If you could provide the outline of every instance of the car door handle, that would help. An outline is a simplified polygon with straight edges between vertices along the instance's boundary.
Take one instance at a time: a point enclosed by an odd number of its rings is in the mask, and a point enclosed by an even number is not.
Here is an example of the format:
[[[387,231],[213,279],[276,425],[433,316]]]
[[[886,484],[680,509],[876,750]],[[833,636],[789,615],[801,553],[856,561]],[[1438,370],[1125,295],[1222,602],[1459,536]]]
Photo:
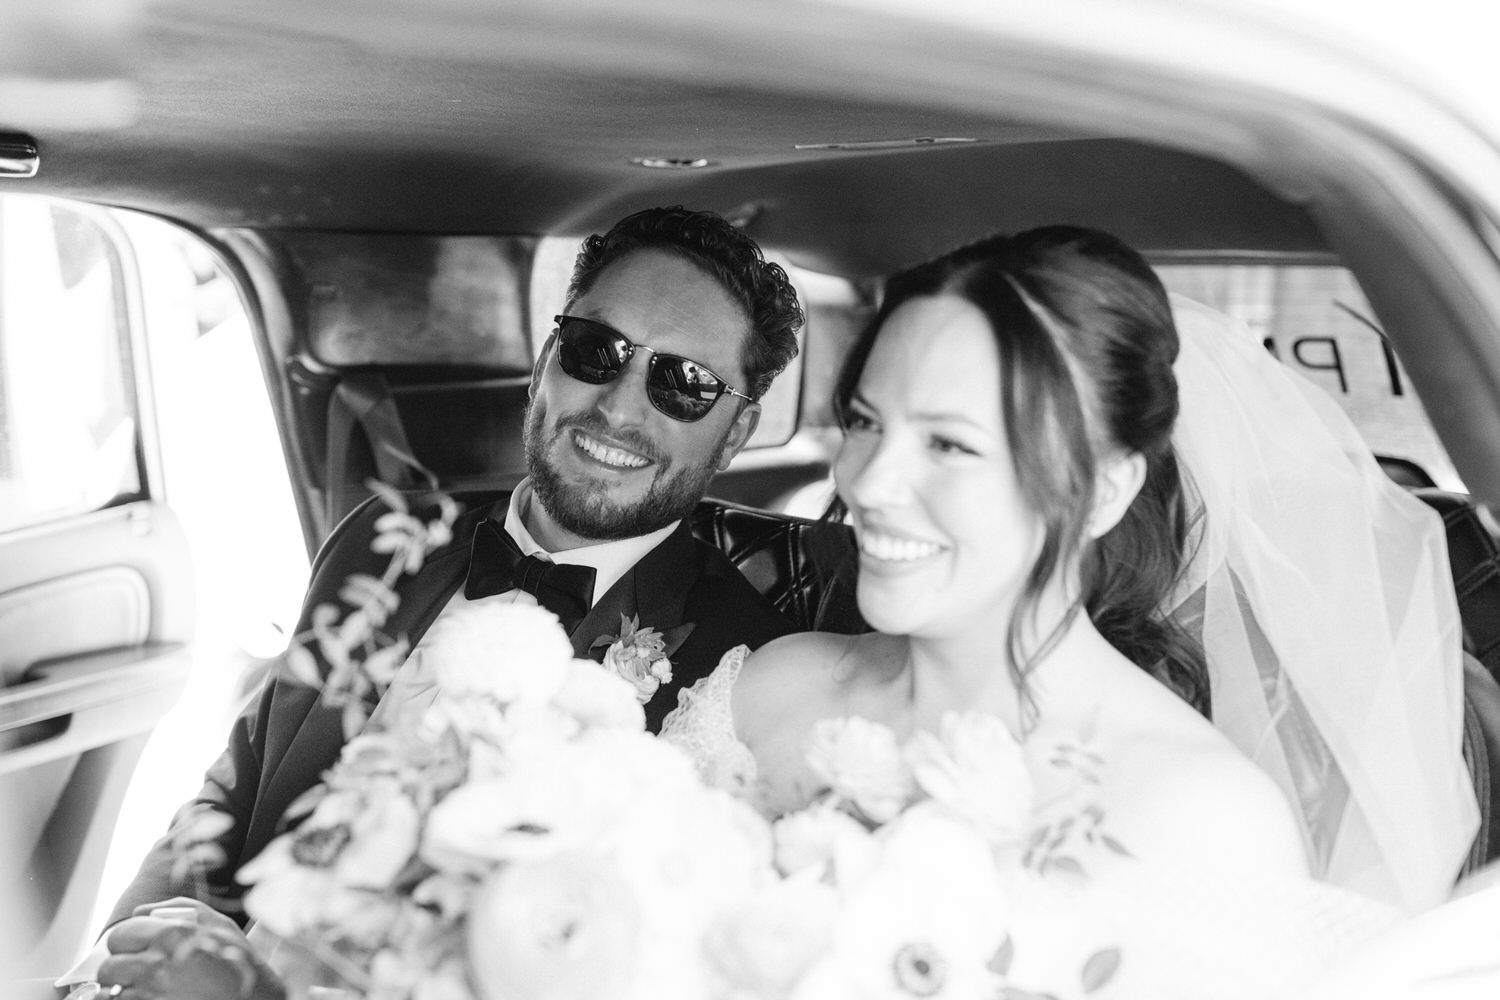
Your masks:
[[[185,643],[163,643],[115,649],[41,663],[29,669],[23,681],[0,691],[0,768],[0,773],[16,768],[44,743],[65,737],[74,751],[108,744],[138,733],[148,732],[176,699],[186,682],[192,662]]]

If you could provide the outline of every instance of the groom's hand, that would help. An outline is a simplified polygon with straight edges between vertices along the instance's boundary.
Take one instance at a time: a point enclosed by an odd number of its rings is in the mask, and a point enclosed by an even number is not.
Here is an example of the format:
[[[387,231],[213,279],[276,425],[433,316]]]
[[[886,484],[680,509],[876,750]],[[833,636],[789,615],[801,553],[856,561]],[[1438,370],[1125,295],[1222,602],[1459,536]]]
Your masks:
[[[274,973],[256,956],[248,939],[233,921],[195,900],[178,899],[142,907],[109,931],[106,940],[110,955],[99,967],[98,980],[109,996],[132,1000],[284,1000],[285,991]]]

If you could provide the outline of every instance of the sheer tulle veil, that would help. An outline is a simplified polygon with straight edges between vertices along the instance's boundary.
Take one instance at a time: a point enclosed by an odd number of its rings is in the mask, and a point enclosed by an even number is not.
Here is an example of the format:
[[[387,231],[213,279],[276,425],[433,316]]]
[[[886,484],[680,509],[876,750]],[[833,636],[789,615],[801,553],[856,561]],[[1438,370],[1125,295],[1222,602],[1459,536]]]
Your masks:
[[[1477,807],[1461,754],[1462,714],[1461,634],[1441,520],[1384,475],[1335,401],[1271,357],[1246,327],[1191,300],[1172,297],[1182,347],[1176,364],[1181,410],[1174,439],[1196,523],[1188,572],[1170,600],[1170,612],[1203,642],[1210,670],[1214,722],[1279,783],[1298,807],[1315,876],[1416,911],[1446,899],[1477,826]]]

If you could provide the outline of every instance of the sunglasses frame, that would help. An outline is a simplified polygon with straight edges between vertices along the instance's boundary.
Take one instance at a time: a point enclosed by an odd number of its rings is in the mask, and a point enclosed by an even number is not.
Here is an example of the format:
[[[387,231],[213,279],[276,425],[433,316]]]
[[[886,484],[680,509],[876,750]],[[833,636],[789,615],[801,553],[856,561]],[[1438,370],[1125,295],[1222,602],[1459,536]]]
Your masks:
[[[648,399],[656,410],[671,419],[685,423],[696,423],[708,415],[721,397],[727,394],[739,397],[749,403],[755,402],[751,397],[735,388],[709,367],[686,356],[656,350],[636,343],[623,333],[603,322],[583,317],[561,314],[554,316],[555,334],[559,340],[558,364],[568,377],[585,384],[602,385],[615,381],[625,372],[637,350],[650,353],[646,386]],[[561,347],[562,328],[566,322],[583,323],[606,330],[624,344],[623,362],[613,375],[596,382],[569,372],[562,362]],[[651,380],[657,369],[658,360],[672,359],[679,363],[690,364],[713,377],[719,383],[719,391],[700,415],[689,417],[680,416],[663,408],[651,391]]]

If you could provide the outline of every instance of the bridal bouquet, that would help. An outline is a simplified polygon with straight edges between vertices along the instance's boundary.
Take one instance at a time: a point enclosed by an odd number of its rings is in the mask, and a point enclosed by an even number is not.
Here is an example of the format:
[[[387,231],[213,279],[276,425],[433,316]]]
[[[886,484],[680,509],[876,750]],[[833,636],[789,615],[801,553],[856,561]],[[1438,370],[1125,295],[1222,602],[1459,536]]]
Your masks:
[[[437,684],[434,702],[386,729],[380,721],[353,735],[323,783],[292,807],[296,825],[240,871],[249,916],[280,939],[272,958],[292,994],[394,1000],[505,1000],[912,997],[1012,1000],[1081,997],[1109,985],[1122,958],[1107,926],[1091,922],[1081,900],[1089,857],[1120,852],[1089,794],[1101,762],[1085,746],[1050,747],[1048,800],[1038,801],[1024,747],[999,720],[978,714],[948,715],[938,733],[919,733],[902,745],[889,729],[857,718],[824,721],[813,731],[808,760],[825,788],[808,807],[769,823],[740,799],[701,781],[695,762],[675,746],[647,734],[635,675],[573,658],[571,644],[553,615],[532,605],[479,603],[443,614],[419,651]],[[374,547],[393,559],[387,577],[351,579],[346,599],[358,609],[341,622],[330,607],[312,636],[334,671],[321,679],[307,657],[294,657],[288,667],[344,707],[351,732],[364,723],[365,691],[389,684],[406,646],[376,631],[397,599],[389,584],[445,539],[453,510],[425,524],[393,494]]]
[[[444,617],[427,644],[439,694],[415,725],[357,735],[319,788],[299,806],[302,821],[241,871],[250,916],[294,947],[278,949],[289,983],[334,982],[369,1000],[507,1000],[511,998],[1042,997],[1016,983],[1066,981],[1079,996],[1107,982],[1120,958],[1059,894],[1081,869],[1070,845],[1107,841],[1097,809],[1068,814],[1056,824],[1035,825],[1031,785],[1018,743],[999,721],[978,714],[948,717],[940,734],[920,733],[903,748],[888,729],[857,719],[831,720],[816,727],[810,758],[829,789],[815,804],[769,824],[740,800],[700,782],[693,762],[674,746],[647,735],[633,685],[589,660],[574,660],[569,642],[551,613],[526,605],[479,605]],[[1056,925],[1047,950],[1031,952],[1007,931],[1022,913],[1033,930],[1039,917]]]
[[[589,660],[574,660],[569,642],[551,613],[526,605],[480,605],[443,618],[426,646],[438,683],[437,699],[416,724],[358,735],[303,810],[305,818],[241,871],[249,913],[358,995],[374,998],[703,997],[713,992],[701,934],[732,905],[772,879],[770,831],[748,806],[699,782],[691,760],[647,734],[633,685]]]

